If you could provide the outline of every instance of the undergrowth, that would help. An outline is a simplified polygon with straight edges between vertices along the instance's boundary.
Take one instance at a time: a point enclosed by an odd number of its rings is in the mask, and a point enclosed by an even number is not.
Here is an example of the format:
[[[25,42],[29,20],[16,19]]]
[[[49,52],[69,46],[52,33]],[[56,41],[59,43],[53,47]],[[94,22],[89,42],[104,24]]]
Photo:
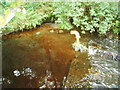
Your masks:
[[[3,33],[16,31],[26,29],[30,29],[34,28],[38,25],[41,25],[44,21],[48,19],[57,24],[59,24],[58,25],[60,29],[69,30],[75,27],[80,28],[81,32],[82,33],[91,32],[89,33],[96,32],[97,32],[101,34],[105,34],[110,31],[112,31],[117,34],[120,32],[119,28],[118,13],[118,3],[116,2],[63,2],[65,3],[59,2],[51,2],[53,3],[45,2],[26,2],[28,3],[19,2],[5,3],[1,2],[0,6],[2,9],[0,10],[1,18],[3,15],[4,19],[9,13],[15,13],[15,15],[1,30]],[[19,13],[18,11],[19,9]]]

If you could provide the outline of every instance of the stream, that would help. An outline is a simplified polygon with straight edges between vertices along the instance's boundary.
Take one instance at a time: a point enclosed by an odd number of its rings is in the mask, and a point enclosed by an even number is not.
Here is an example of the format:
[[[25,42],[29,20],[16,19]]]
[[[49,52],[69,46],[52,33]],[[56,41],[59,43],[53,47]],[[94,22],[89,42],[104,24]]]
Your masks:
[[[84,77],[80,78],[80,74],[79,76],[78,72],[81,73],[80,70],[81,69],[80,64],[74,64],[73,67],[71,65],[71,69],[74,70],[70,72],[68,78],[66,82],[66,87],[71,87],[71,88],[75,87],[82,88],[120,88],[119,85],[119,74],[120,76],[119,68],[118,63],[119,65],[120,55],[118,55],[119,48],[118,45],[118,40],[115,40],[115,36],[111,38],[113,39],[112,40],[105,37],[101,37],[91,36],[91,40],[90,37],[88,41],[88,46],[89,60],[91,68],[89,70],[88,68],[89,72],[90,73],[86,73]],[[78,67],[77,70],[75,69],[74,68],[74,67]],[[77,61],[80,63],[81,63],[81,61]],[[86,64],[85,67],[82,69],[86,68]],[[82,58],[84,57],[79,57]],[[88,38],[87,36],[86,38]]]
[[[32,30],[26,30],[23,32],[15,32],[7,35],[3,35],[2,38],[2,78],[0,78],[0,83],[2,83],[4,89],[5,88],[58,88],[119,88],[119,84],[118,84],[120,72],[119,71],[118,64],[120,60],[120,56],[118,53],[119,49],[120,49],[118,44],[119,44],[118,36],[116,34],[116,36],[112,34],[106,36],[98,35],[97,33],[89,34],[91,33],[81,34],[81,37],[80,42],[84,43],[87,46],[88,50],[87,52],[78,52],[74,51],[71,45],[75,40],[75,36],[70,34],[70,31],[60,30],[57,25],[50,23],[46,23],[39,26]]]

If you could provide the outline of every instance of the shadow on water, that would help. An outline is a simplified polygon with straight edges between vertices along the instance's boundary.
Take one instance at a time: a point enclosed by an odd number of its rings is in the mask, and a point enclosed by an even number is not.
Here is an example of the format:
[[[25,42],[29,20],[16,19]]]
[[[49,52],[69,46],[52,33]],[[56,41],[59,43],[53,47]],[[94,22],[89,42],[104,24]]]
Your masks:
[[[78,87],[82,88],[89,87],[96,87],[90,82],[96,82],[95,80],[91,80],[89,76],[95,77],[96,73],[91,73],[91,71],[95,71],[97,69],[92,70],[94,66],[92,66],[94,62],[98,62],[95,60],[99,59],[104,62],[108,55],[104,54],[105,59],[101,59],[102,52],[99,51],[101,50],[105,51],[107,47],[101,46],[100,42],[94,41],[100,39],[98,36],[94,37],[96,36],[90,34],[82,35],[81,42],[85,43],[88,47],[88,52],[81,53],[79,52],[75,52],[72,48],[71,46],[75,39],[74,35],[70,35],[70,32],[61,30],[54,24],[48,23],[46,23],[34,29],[35,30],[21,32],[13,33],[2,37],[2,50],[3,74],[3,87],[8,88],[52,88],[69,87],[67,88],[74,87]],[[97,66],[101,66],[100,61],[97,64]],[[97,59],[92,59],[96,57],[99,56]],[[106,45],[109,49],[111,47],[107,45]],[[105,38],[104,38],[100,40],[105,40]],[[97,49],[98,53],[96,52],[95,51]],[[96,55],[99,53],[101,55]],[[93,50],[94,47],[94,52]],[[112,55],[115,53],[111,54]]]

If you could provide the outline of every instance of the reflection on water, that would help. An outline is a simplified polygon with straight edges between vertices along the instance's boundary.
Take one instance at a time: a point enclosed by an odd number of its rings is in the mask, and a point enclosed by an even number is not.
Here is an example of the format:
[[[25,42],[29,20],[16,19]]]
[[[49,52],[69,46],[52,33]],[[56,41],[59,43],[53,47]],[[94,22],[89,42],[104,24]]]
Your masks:
[[[69,31],[65,31],[54,28],[54,24],[45,24],[40,27],[36,28],[35,30],[27,31],[19,33],[12,34],[5,36],[3,36],[3,56],[2,54],[3,60],[3,78],[0,78],[0,83],[2,79],[3,81],[3,87],[12,88],[16,87],[17,88],[50,88],[58,88],[62,87],[69,88],[77,87],[82,88],[118,88],[118,80],[120,73],[118,69],[118,64],[120,57],[120,55],[118,55],[118,41],[119,40],[115,39],[112,40],[106,37],[101,37],[97,35],[86,34],[81,36],[81,42],[85,44],[88,48],[88,52],[75,52],[72,48],[72,44],[75,40],[74,35],[70,35]],[[112,37],[115,38],[117,37]]]

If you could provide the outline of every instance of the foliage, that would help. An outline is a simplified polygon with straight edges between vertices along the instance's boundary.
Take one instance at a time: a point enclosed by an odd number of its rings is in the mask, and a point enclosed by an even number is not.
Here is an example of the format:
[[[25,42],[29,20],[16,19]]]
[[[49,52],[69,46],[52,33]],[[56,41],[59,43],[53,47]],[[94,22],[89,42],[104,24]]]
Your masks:
[[[2,29],[3,32],[11,32],[19,30],[28,29],[30,29],[36,27],[36,25],[41,25],[43,21],[44,21],[47,19],[51,19],[52,22],[54,22],[59,25],[60,28],[63,29],[69,30],[75,27],[80,28],[81,32],[84,33],[88,31],[91,32],[91,33],[96,31],[101,34],[105,34],[109,31],[112,30],[113,32],[118,34],[120,31],[118,28],[119,28],[119,23],[117,18],[118,16],[118,8],[117,10],[118,4],[114,2],[71,2],[63,2],[65,3],[59,2],[54,2],[50,3],[42,2],[33,2],[21,3],[13,2],[11,3],[6,3],[6,5],[2,5],[1,3],[3,9],[5,10],[0,10],[2,12],[3,12],[11,7],[18,8],[20,8],[22,12],[23,9],[27,10],[26,11],[26,13],[20,12],[16,12],[15,15],[15,17],[3,28]]]
[[[49,17],[50,13],[50,10],[48,14],[47,12],[45,13],[40,13],[37,11],[41,8],[42,4],[44,7],[44,3],[25,3],[24,5],[19,7],[20,8],[16,7],[19,9],[21,9],[21,11],[19,12],[15,12],[15,16],[3,29],[3,33],[16,31],[26,29],[31,29],[36,27],[36,25],[40,25],[45,19]],[[13,3],[9,6],[13,5],[11,6],[15,6],[17,4],[15,2],[15,5]],[[22,10],[26,10],[24,12],[26,13],[21,12]],[[45,11],[44,9],[41,10]]]
[[[104,34],[111,29],[112,31],[113,29],[114,33],[116,33],[120,32],[118,28],[118,22],[117,18],[118,14],[117,7],[117,3],[111,2],[107,3],[109,2],[95,2],[97,3],[89,2],[77,2],[75,3],[68,2],[64,3],[53,3],[53,6],[57,7],[56,8],[53,13],[56,17],[57,18],[55,22],[61,25],[61,28],[69,30],[71,27],[72,29],[71,25],[72,23],[72,25],[77,27],[81,29],[81,32],[85,33],[85,31],[90,31],[91,33],[96,31],[101,34]]]

